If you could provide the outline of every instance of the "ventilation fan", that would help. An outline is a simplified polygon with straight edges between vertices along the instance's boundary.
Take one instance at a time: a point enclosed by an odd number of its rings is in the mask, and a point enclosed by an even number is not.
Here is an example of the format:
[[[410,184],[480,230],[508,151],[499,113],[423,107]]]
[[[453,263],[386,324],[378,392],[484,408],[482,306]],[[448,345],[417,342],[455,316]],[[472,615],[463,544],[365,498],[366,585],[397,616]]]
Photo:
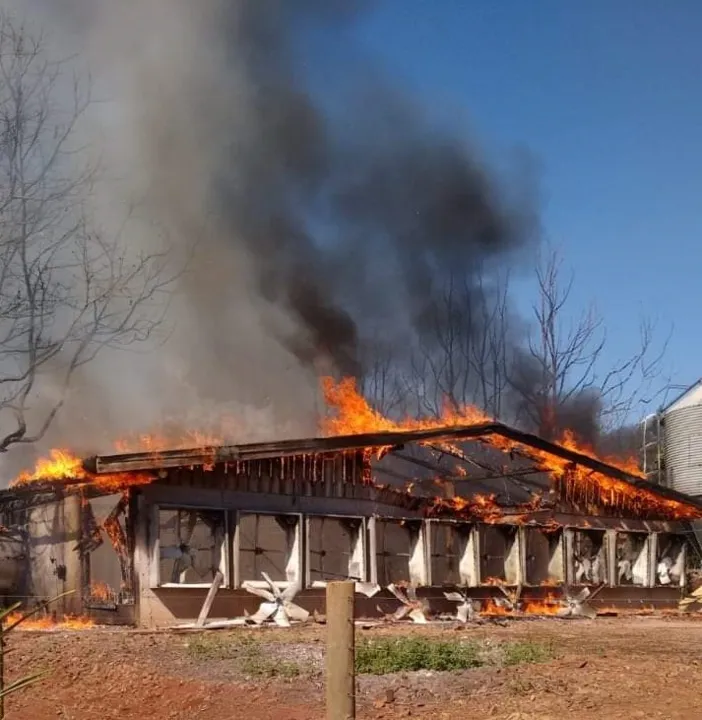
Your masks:
[[[593,591],[586,587],[574,595],[568,587],[564,592],[561,602],[563,606],[557,613],[558,617],[566,618],[585,617],[583,618],[594,619],[597,615],[597,611],[588,601],[593,599],[602,589],[605,585],[602,585]]]
[[[444,595],[448,601],[459,603],[457,610],[457,621],[464,623],[474,620],[476,615],[476,608],[472,601],[468,596],[456,591],[457,592],[445,592]]]
[[[427,624],[427,619],[426,614],[428,610],[427,604],[422,600],[417,598],[416,589],[412,586],[402,587],[391,583],[387,588],[397,599],[402,604],[392,616],[392,620],[399,621],[409,617],[414,623],[423,624]]]
[[[294,598],[300,590],[299,584],[290,585],[281,591],[266,573],[262,571],[262,575],[270,589],[256,587],[247,581],[243,583],[244,589],[264,600],[256,613],[247,619],[259,626],[271,618],[279,627],[290,627],[292,621],[305,622],[310,615],[307,610],[292,602]]]

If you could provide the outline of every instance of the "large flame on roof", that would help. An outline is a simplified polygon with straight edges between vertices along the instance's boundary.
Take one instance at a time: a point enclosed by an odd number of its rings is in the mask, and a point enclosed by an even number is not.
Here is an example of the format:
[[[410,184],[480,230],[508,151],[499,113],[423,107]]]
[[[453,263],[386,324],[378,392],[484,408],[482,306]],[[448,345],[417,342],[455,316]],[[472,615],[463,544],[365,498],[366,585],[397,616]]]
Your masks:
[[[636,460],[597,456],[590,448],[580,446],[572,433],[566,431],[558,443],[564,447],[607,464],[632,476],[632,482],[616,479],[529,445],[495,434],[484,435],[480,440],[506,452],[513,452],[534,461],[540,470],[550,473],[559,487],[562,497],[588,514],[596,515],[603,507],[611,510],[632,512],[637,515],[670,519],[692,519],[702,517],[702,511],[685,503],[662,497],[649,489],[637,486],[635,480],[644,478]],[[374,410],[358,391],[354,378],[345,378],[339,381],[326,377],[321,380],[324,397],[330,412],[324,421],[323,429],[327,435],[357,434],[390,431],[406,431],[464,426],[492,422],[492,418],[478,408],[467,406],[456,409],[446,408],[440,417],[391,419]],[[455,510],[472,509],[474,502],[458,497],[438,501],[440,505],[449,506]],[[461,448],[451,447],[455,454],[462,456]]]
[[[47,457],[38,459],[33,470],[22,472],[10,483],[10,487],[20,487],[36,483],[69,483],[77,487],[86,484],[90,484],[105,492],[118,492],[132,486],[147,484],[153,480],[154,476],[149,473],[118,473],[98,475],[89,472],[84,468],[82,459],[65,449],[52,449]]]
[[[95,475],[84,468],[82,459],[67,449],[51,449],[47,457],[39,458],[32,470],[22,472],[10,483],[10,487],[19,487],[34,483],[65,483],[77,487],[88,484],[105,492],[119,492],[129,487],[147,484],[155,479],[155,474],[144,472],[132,472],[104,474]],[[163,451],[177,449],[201,448],[207,451],[223,443],[222,436],[216,432],[192,430],[178,435],[170,429],[158,433],[129,435],[114,442],[115,450],[119,453],[127,453],[142,452],[151,453],[156,457]]]
[[[586,514],[598,515],[603,509],[653,519],[696,519],[702,517],[702,511],[691,505],[665,497],[636,483],[637,478],[644,478],[635,460],[596,456],[591,449],[578,445],[573,434],[566,432],[560,440],[561,446],[610,465],[631,475],[632,482],[616,479],[530,445],[495,434],[482,435],[479,440],[503,451],[518,454],[533,461],[539,471],[551,473],[562,499]],[[448,408],[439,417],[394,419],[386,417],[374,409],[358,391],[354,379],[348,378],[338,381],[327,377],[322,379],[322,386],[329,413],[323,423],[323,432],[330,436],[396,431],[405,431],[474,425],[493,421],[486,413],[474,407]],[[150,483],[156,478],[153,473],[136,472],[94,475],[85,469],[79,457],[65,449],[54,449],[47,458],[39,459],[33,470],[21,473],[10,485],[14,487],[40,482],[63,482],[73,486],[90,485],[103,492],[118,492],[132,486]],[[222,444],[222,434],[190,432],[175,438],[172,432],[160,434],[142,435],[115,443],[118,452],[151,452],[157,458],[162,450],[198,447],[209,451]],[[460,513],[490,521],[503,513],[493,496],[473,496],[469,498],[456,497],[436,499],[435,512]],[[442,441],[440,445],[460,458],[464,457],[463,451],[454,442]],[[532,501],[518,511],[528,512],[538,508],[540,498],[536,495]]]
[[[466,406],[457,410],[445,409],[440,418],[414,418],[408,417],[398,421],[385,417],[371,407],[365,398],[357,391],[355,378],[345,378],[337,382],[332,377],[323,377],[321,381],[325,402],[331,413],[323,421],[323,431],[329,435],[347,435],[388,431],[407,431],[476,424],[493,420],[486,413],[472,406]]]

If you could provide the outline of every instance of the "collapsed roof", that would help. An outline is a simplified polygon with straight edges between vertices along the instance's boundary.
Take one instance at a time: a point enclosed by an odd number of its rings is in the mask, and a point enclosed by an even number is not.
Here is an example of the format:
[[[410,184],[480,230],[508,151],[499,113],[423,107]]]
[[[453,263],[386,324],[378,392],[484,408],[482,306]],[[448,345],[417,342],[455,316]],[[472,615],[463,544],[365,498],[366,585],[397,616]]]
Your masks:
[[[105,494],[124,487],[166,481],[169,471],[192,467],[242,466],[255,460],[360,455],[365,465],[367,482],[395,494],[408,504],[435,516],[488,518],[496,512],[532,512],[566,505],[580,514],[667,520],[692,520],[702,517],[702,502],[650,482],[635,474],[635,469],[614,465],[587,454],[497,422],[475,424],[408,431],[395,431],[238,445],[95,456],[84,461],[79,471],[53,482],[33,482],[24,486],[27,490],[44,493],[76,486],[87,487],[92,494]],[[0,501],[21,492],[21,486],[0,494]]]

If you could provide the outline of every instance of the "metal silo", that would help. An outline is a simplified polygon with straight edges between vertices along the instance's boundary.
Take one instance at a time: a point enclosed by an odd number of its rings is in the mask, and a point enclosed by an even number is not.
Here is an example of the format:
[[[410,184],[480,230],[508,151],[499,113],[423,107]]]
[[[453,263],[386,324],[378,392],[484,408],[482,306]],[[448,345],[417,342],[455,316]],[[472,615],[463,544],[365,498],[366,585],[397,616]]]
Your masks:
[[[667,485],[675,490],[695,496],[702,496],[702,402],[672,408],[663,414],[665,462]]]

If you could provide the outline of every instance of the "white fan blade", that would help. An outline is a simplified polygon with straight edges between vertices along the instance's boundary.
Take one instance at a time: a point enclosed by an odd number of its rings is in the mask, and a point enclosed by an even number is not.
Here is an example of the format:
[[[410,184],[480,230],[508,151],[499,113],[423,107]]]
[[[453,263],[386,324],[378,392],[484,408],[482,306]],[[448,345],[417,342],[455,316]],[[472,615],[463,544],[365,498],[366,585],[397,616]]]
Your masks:
[[[290,622],[285,610],[283,606],[278,606],[278,608],[274,614],[273,617],[274,622],[280,627],[290,627]]]
[[[241,617],[235,618],[230,621],[226,621],[233,626],[243,626],[247,624],[247,623],[250,619],[251,618],[247,616],[243,616]]]
[[[580,603],[584,602],[591,594],[589,587],[584,587],[573,599],[574,601]]]
[[[392,616],[392,620],[398,621],[402,620],[410,613],[411,609],[407,605],[403,605],[395,611]]]
[[[582,616],[589,619],[595,619],[597,616],[597,611],[589,603],[585,602],[578,606],[578,613]]]
[[[472,615],[472,605],[466,602],[459,606],[457,610],[457,620],[463,623],[466,623]]]
[[[382,589],[379,585],[372,583],[355,583],[355,591],[369,598],[370,598],[377,594]]]
[[[659,582],[663,585],[670,584],[671,578],[668,566],[662,562],[657,565],[657,571]]]
[[[391,592],[401,603],[406,604],[409,602],[405,594],[394,584],[387,585],[387,590]]]
[[[286,612],[288,617],[293,620],[304,622],[309,618],[309,612],[303,608],[291,602],[285,602],[284,608]]]
[[[249,617],[248,619],[258,625],[262,624],[264,622],[277,612],[279,606],[274,602],[263,602],[260,606],[257,612]]]
[[[282,601],[282,595],[280,589],[277,584],[273,581],[267,573],[262,571],[261,575],[262,575],[264,579],[270,586],[270,590],[275,597],[277,601]]]
[[[283,602],[291,602],[294,598],[300,591],[300,585],[296,583],[287,586],[281,594],[281,598]]]
[[[507,592],[507,588],[503,585],[501,579],[495,586],[507,599],[511,601],[512,599],[511,595]]]
[[[275,602],[276,598],[269,590],[262,588],[257,587],[248,582],[244,582],[242,586],[246,591],[259,597],[260,597],[269,602]]]
[[[427,619],[425,615],[424,611],[418,608],[410,610],[409,616],[414,623],[421,624],[427,624]]]

